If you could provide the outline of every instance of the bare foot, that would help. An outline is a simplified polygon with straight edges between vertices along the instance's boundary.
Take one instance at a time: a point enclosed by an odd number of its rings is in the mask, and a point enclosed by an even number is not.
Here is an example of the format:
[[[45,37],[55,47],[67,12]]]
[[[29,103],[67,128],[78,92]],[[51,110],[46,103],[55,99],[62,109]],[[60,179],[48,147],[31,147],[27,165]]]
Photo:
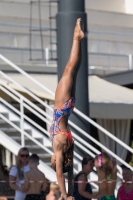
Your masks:
[[[78,20],[77,18],[76,26],[75,26],[73,39],[75,40],[79,40],[79,41],[84,37],[84,33],[81,26],[84,25],[83,24],[82,20],[81,19],[80,17]],[[81,25],[81,24],[82,24],[82,25]]]

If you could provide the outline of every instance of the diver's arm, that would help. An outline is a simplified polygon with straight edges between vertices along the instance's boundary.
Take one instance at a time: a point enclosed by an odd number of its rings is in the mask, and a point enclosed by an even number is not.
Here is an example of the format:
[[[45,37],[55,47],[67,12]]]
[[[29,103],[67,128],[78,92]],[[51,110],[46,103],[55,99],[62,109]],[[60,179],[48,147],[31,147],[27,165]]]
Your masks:
[[[67,195],[65,185],[65,180],[62,167],[63,159],[63,154],[61,149],[57,151],[56,152],[56,173],[58,182],[60,189],[63,199],[66,199],[67,197]]]

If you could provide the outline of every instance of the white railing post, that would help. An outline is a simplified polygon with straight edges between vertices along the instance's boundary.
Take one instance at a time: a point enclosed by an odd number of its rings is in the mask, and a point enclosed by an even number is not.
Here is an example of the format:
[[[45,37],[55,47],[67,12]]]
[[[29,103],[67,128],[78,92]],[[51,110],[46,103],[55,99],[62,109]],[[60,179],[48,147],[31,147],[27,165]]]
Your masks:
[[[48,66],[49,62],[49,49],[47,48],[45,48],[45,65]]]
[[[6,160],[5,158],[6,162],[7,163],[5,163],[8,168],[11,166],[11,153],[8,149],[4,150],[6,151]]]
[[[128,61],[129,59],[128,65],[128,69],[131,70],[133,69],[132,66],[132,54],[129,54],[128,57],[129,58]]]
[[[25,147],[23,146],[25,146],[25,141],[24,137],[25,137],[23,132],[24,130],[24,109],[23,102],[24,104],[23,99],[23,97],[21,97],[20,100],[20,108],[21,116],[20,121],[21,135],[21,146]]]

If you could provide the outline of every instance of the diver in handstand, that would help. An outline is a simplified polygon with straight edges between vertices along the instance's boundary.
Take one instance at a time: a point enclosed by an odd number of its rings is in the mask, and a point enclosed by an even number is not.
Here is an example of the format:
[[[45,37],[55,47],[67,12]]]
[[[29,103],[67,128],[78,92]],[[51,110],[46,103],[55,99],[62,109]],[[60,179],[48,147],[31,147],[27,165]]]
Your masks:
[[[52,167],[55,169],[59,186],[61,191],[62,199],[66,200],[74,199],[71,196],[67,197],[66,189],[65,187],[65,183],[64,172],[69,172],[70,168],[72,164],[73,156],[73,152],[74,146],[71,132],[68,125],[68,119],[74,108],[75,103],[75,99],[76,79],[78,70],[80,65],[81,59],[81,41],[84,36],[84,34],[82,26],[82,21],[79,17],[79,19],[77,19],[76,25],[74,30],[72,46],[70,56],[62,76],[58,84],[55,95],[55,101],[53,118],[53,122],[50,128],[50,135],[52,142],[53,149],[55,154],[51,157]]]

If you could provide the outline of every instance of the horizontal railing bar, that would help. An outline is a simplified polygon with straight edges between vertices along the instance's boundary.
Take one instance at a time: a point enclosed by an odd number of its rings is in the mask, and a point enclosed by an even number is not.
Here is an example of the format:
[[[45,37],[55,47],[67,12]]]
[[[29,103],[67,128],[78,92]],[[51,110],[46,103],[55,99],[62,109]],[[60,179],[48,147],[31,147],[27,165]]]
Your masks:
[[[128,33],[119,32],[107,31],[91,30],[88,30],[88,33],[101,34],[111,35],[124,36],[133,36],[133,34],[128,32]]]
[[[28,31],[30,29],[30,25],[24,24],[10,23],[0,22],[0,26],[4,26],[15,27],[24,28],[28,28]],[[48,26],[42,26],[42,28],[51,28]],[[32,27],[34,28],[38,28],[38,26],[33,25]]]
[[[88,29],[88,34],[92,33],[97,34],[103,34],[110,35],[125,36],[133,36],[133,34],[128,32],[128,33],[119,32],[109,31],[104,31],[96,30]],[[0,26],[6,26],[13,27],[26,28],[30,29],[30,25],[24,24],[10,23],[4,22],[0,22]],[[42,28],[51,28],[48,26],[42,26]],[[38,26],[33,25],[32,27],[34,28],[38,28]]]
[[[42,28],[39,27],[35,28],[30,28],[31,33],[33,30],[33,32],[42,31],[57,31],[57,29],[55,28]]]
[[[49,4],[49,2],[51,6],[51,3],[58,3],[60,1],[58,0],[51,0],[47,1],[49,0],[43,1],[45,0],[40,0],[40,3],[45,3]],[[38,4],[38,1],[34,0],[31,0],[30,3],[33,3]]]
[[[97,55],[108,56],[121,57],[128,57],[130,55],[128,54],[116,54],[110,53],[96,52],[88,52],[89,55]]]
[[[37,52],[42,52],[42,50],[45,54],[45,49],[41,50],[43,49],[39,49],[33,48],[35,49],[24,48],[18,47],[20,48],[16,47],[10,47],[0,46],[0,49],[12,50],[16,51],[14,50],[21,51],[29,51],[29,50]],[[99,55],[103,56],[107,56],[122,57],[127,57],[130,55],[128,54],[116,54],[110,53],[96,52],[88,52],[89,55],[96,55],[101,56]],[[52,53],[56,52],[55,53],[58,51],[54,50],[50,50],[49,48],[49,52],[54,52]]]

